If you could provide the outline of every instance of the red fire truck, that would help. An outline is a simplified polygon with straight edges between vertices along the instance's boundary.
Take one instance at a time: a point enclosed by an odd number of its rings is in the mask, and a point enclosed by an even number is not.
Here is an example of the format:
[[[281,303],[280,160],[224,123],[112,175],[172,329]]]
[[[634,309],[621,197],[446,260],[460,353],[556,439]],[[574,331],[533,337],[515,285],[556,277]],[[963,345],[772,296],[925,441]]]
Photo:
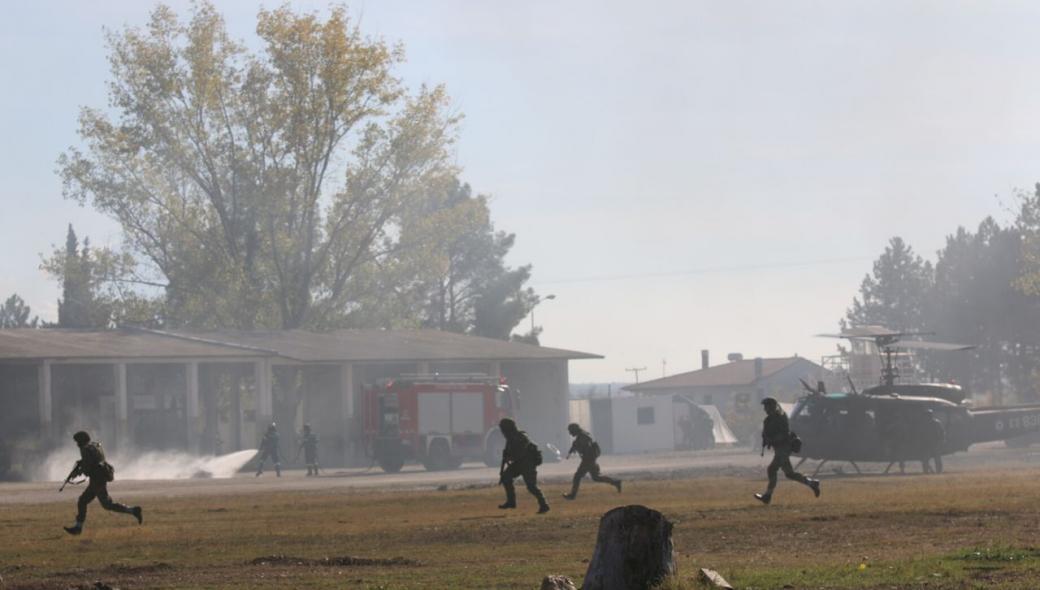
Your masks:
[[[515,395],[501,378],[478,374],[443,374],[423,375],[411,374],[363,388],[364,430],[367,450],[385,472],[398,472],[407,460],[416,459],[428,470],[456,469],[466,460],[480,460],[491,466],[498,466],[504,441],[497,427],[500,418],[513,417],[516,407]]]

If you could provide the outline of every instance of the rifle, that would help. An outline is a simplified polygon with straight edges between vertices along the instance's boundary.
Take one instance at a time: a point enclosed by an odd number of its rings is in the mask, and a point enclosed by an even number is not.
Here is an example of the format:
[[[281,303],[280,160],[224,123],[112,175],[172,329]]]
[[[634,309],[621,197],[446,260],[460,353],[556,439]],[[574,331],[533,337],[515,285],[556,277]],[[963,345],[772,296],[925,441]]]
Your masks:
[[[80,474],[80,468],[81,462],[77,461],[73,468],[65,479],[63,483],[59,489],[59,494],[70,482],[74,485],[79,482],[72,482],[72,480]]]

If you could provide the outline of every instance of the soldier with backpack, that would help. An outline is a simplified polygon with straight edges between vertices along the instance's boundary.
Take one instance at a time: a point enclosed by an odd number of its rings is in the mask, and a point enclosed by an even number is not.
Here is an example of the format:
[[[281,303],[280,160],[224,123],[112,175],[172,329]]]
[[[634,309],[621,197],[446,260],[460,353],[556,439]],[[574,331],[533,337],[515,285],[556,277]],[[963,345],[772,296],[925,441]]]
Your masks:
[[[502,456],[502,462],[500,470],[500,484],[504,486],[506,494],[506,502],[498,506],[502,509],[511,509],[516,508],[516,497],[514,481],[517,477],[522,477],[529,492],[537,499],[539,506],[538,515],[548,512],[550,508],[543,494],[537,486],[537,466],[542,463],[542,455],[536,444],[531,441],[525,432],[521,431],[513,420],[505,418],[499,422],[499,427],[506,441]]]
[[[72,535],[79,535],[82,531],[89,503],[97,498],[104,509],[111,511],[134,515],[140,525],[143,521],[143,512],[140,506],[129,507],[113,501],[107,490],[107,483],[114,480],[114,468],[107,462],[102,448],[99,442],[91,440],[89,434],[83,431],[74,433],[73,438],[80,450],[81,458],[66,479],[66,483],[81,475],[88,477],[87,487],[78,499],[78,510],[75,523],[69,527],[63,527],[66,532]]]
[[[622,481],[602,475],[597,460],[601,453],[600,447],[594,439],[576,423],[570,423],[568,427],[568,432],[575,439],[567,455],[567,459],[575,452],[582,458],[573,478],[571,493],[562,494],[565,499],[570,500],[576,499],[581,481],[587,473],[591,476],[592,480],[613,485],[620,494],[622,487]]]
[[[790,455],[794,452],[800,452],[801,441],[790,431],[788,417],[777,400],[771,397],[765,397],[762,402],[766,417],[763,422],[762,441],[762,455],[767,447],[774,449],[774,457],[767,469],[768,485],[766,492],[753,494],[755,498],[768,505],[771,501],[772,494],[777,484],[777,477],[778,471],[782,470],[787,478],[802,483],[811,488],[816,498],[820,496],[820,482],[795,471],[790,462]]]

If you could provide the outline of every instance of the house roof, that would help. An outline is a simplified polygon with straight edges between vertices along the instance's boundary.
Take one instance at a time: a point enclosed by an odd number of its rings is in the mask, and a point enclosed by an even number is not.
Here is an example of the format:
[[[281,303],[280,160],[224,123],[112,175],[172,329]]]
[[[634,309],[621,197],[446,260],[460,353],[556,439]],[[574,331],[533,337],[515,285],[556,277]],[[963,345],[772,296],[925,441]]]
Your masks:
[[[96,331],[61,329],[30,329],[0,329],[0,361],[17,361],[46,359],[69,360],[141,359],[145,360],[195,358],[263,357],[271,355],[267,352],[222,344],[163,337],[139,330],[112,330]]]
[[[641,392],[650,392],[662,390],[674,390],[699,387],[740,386],[752,385],[757,381],[755,375],[755,359],[746,359],[679,374],[641,383],[629,385],[623,388],[628,391]],[[789,357],[785,358],[762,358],[762,378],[766,378],[800,362],[813,363],[801,357]]]
[[[299,330],[269,331],[215,331],[199,332],[126,329],[121,330],[85,331],[58,329],[0,330],[0,361],[49,359],[62,360],[85,359],[131,359],[251,357],[281,357],[302,362],[464,361],[582,359],[603,358],[594,354],[431,330],[342,330],[322,333]]]

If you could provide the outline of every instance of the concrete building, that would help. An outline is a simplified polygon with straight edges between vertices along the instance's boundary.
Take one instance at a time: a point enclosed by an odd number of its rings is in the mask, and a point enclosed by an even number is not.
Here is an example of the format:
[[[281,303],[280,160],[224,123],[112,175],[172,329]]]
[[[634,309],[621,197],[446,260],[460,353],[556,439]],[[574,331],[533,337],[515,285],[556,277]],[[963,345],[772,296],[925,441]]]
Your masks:
[[[518,422],[537,440],[563,446],[567,439],[569,360],[603,358],[593,354],[429,330],[343,330],[319,333],[298,330],[258,332],[229,331],[179,332],[128,329],[105,331],[21,329],[0,331],[0,447],[44,449],[68,442],[63,437],[80,428],[94,432],[111,447],[178,449],[209,453],[254,448],[265,425],[275,420],[288,441],[304,422],[310,422],[321,437],[321,455],[328,466],[364,462],[364,442],[361,435],[361,390],[366,385],[407,373],[484,373],[503,377],[519,394]]]

